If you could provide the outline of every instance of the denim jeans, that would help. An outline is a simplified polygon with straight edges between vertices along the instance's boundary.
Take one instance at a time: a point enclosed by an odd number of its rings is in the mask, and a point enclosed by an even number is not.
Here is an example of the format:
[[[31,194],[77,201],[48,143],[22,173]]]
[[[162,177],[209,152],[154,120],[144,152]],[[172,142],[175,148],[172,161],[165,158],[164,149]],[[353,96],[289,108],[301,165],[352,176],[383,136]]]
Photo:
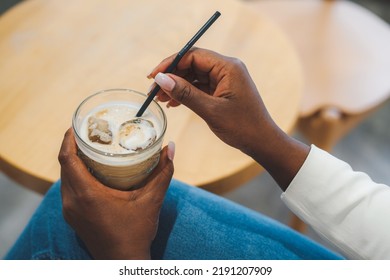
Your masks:
[[[217,259],[221,260],[230,259],[268,259],[272,260],[283,259],[337,259],[341,257],[302,235],[275,221],[256,212],[200,189],[172,180],[161,211],[159,227],[156,238],[152,245],[151,254],[153,259]],[[74,231],[63,219],[60,188],[60,180],[50,189],[25,229],[7,255],[5,259],[92,259],[87,249]]]

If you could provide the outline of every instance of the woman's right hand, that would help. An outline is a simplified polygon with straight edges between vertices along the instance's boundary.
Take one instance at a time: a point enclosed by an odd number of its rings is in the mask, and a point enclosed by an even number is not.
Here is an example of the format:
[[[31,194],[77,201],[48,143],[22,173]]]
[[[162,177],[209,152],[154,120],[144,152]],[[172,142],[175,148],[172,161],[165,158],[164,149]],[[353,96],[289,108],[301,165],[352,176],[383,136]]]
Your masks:
[[[164,60],[150,73],[149,78],[154,78],[156,83],[162,88],[158,94],[159,101],[168,102],[168,106],[176,106],[183,104],[204,119],[210,128],[222,141],[240,150],[253,158],[269,172],[279,184],[281,188],[285,190],[304,162],[309,152],[309,147],[289,137],[272,120],[260,96],[257,88],[245,66],[240,60],[224,56],[208,50],[193,48],[181,60],[173,74],[162,74],[168,67],[177,55],[172,55]]]
[[[168,102],[168,106],[177,106],[182,103],[204,119],[211,129],[221,140],[253,157],[254,148],[258,148],[260,139],[266,136],[265,127],[276,127],[269,115],[265,107],[257,89],[244,64],[238,59],[224,56],[208,50],[193,48],[182,59],[178,65],[175,74],[162,74],[177,55],[172,55],[161,62],[151,73],[148,77],[155,78],[156,83],[162,88],[158,94],[159,101]]]

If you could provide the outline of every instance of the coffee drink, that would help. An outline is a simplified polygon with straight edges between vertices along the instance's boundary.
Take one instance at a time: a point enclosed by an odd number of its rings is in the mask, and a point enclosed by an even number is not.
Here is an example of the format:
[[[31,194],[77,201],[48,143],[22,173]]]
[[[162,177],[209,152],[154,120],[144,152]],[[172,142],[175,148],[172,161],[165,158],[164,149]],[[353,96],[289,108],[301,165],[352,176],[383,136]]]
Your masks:
[[[138,188],[158,163],[163,138],[166,128],[166,117],[160,106],[156,102],[152,102],[141,118],[134,117],[146,98],[144,94],[125,89],[116,89],[103,91],[91,96],[82,102],[74,114],[73,125],[79,150],[79,154],[93,175],[105,185],[122,190]]]

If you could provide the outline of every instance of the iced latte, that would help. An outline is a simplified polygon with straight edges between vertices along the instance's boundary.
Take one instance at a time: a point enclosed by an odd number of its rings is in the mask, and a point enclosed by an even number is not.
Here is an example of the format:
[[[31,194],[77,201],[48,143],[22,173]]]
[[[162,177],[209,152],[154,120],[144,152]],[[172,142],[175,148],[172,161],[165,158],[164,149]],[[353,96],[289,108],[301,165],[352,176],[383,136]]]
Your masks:
[[[73,126],[79,151],[79,155],[83,160],[93,175],[105,185],[122,190],[129,190],[139,187],[145,179],[158,163],[164,134],[166,129],[166,117],[162,109],[156,102],[152,102],[141,118],[134,117],[138,110],[147,97],[143,94],[125,89],[113,89],[99,92],[89,97],[82,102],[76,111],[73,118]]]

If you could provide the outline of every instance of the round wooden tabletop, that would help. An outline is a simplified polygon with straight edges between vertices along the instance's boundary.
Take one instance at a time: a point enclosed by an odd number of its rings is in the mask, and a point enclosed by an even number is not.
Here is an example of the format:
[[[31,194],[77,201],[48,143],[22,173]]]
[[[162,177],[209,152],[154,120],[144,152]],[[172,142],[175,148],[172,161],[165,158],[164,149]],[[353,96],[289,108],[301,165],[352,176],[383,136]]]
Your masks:
[[[71,125],[72,115],[79,103],[86,97],[102,89],[117,88],[130,88],[144,93],[152,83],[145,77],[162,59],[180,50],[184,45],[217,9],[223,14],[198,42],[196,46],[215,50],[223,54],[240,58],[247,66],[271,114],[279,126],[286,131],[291,130],[297,118],[303,83],[301,67],[293,48],[282,32],[272,24],[269,19],[259,16],[242,3],[234,0],[163,1],[153,0],[138,1],[118,0],[107,1],[101,0],[65,1],[27,0],[14,7],[0,18],[0,91],[1,97],[0,110],[2,115],[0,119],[0,166],[3,171],[25,186],[43,193],[60,176],[57,155],[65,132]],[[176,141],[175,178],[220,193],[223,185],[236,185],[251,177],[260,170],[251,158],[221,142],[201,119],[184,107],[165,109],[168,119],[168,130],[165,137],[166,141]]]

